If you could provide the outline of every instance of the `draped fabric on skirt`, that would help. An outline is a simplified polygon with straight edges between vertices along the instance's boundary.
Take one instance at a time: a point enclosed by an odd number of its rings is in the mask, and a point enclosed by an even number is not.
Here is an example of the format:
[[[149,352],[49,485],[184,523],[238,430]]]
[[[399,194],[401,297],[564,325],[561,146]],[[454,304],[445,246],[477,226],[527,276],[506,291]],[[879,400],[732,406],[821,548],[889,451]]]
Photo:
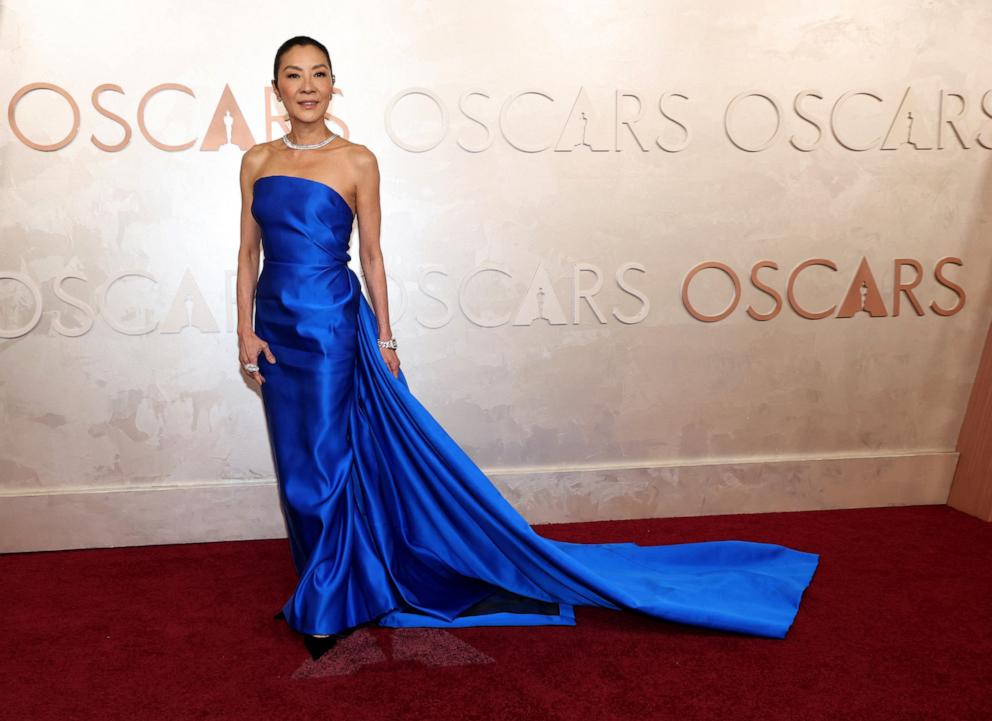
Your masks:
[[[276,356],[276,364],[259,355],[263,399],[282,507],[299,583],[283,607],[288,624],[301,633],[328,634],[368,622],[394,627],[438,627],[575,624],[574,606],[583,605],[639,612],[668,621],[776,638],[787,635],[820,556],[775,544],[730,540],[651,546],[632,543],[571,543],[540,537],[411,392],[403,371],[393,377],[378,348],[378,324],[355,273],[346,265],[354,215],[343,197],[330,186],[304,177],[268,175],[255,182],[252,211],[261,228],[265,258],[256,291],[255,330]]]

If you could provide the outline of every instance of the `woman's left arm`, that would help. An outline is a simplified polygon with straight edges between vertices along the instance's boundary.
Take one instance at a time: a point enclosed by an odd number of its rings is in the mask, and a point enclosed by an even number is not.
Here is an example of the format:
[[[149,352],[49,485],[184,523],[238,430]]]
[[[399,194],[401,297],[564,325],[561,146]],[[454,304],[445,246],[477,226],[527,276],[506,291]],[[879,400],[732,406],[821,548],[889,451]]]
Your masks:
[[[376,155],[364,145],[357,145],[354,149],[354,166],[356,173],[356,210],[359,232],[359,256],[365,282],[371,297],[371,303],[378,322],[379,340],[389,340],[392,336],[389,318],[387,284],[383,257],[380,245],[381,213],[380,198],[380,177]],[[392,374],[398,378],[400,361],[395,350],[387,348],[379,348]]]

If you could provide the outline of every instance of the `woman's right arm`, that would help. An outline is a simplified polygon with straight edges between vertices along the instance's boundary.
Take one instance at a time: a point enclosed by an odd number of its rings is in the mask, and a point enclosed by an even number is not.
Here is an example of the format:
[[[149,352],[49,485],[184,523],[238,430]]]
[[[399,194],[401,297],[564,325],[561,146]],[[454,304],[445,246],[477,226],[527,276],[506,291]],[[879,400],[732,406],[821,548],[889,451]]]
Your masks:
[[[242,369],[260,385],[266,381],[259,371],[247,373],[243,366],[248,363],[256,364],[260,352],[264,352],[268,361],[273,364],[276,359],[269,349],[267,343],[255,335],[253,325],[255,291],[259,272],[261,245],[261,231],[251,211],[253,196],[253,182],[258,169],[261,148],[254,146],[243,155],[240,172],[240,183],[242,203],[240,222],[240,240],[237,269],[237,331],[239,342],[239,358]]]

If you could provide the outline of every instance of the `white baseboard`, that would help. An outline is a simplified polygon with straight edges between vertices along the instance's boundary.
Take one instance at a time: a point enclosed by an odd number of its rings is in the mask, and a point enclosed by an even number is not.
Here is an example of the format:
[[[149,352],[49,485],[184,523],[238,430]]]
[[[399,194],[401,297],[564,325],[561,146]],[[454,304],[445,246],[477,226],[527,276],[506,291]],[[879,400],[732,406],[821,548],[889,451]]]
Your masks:
[[[506,469],[486,472],[501,492],[533,524],[643,518],[775,512],[946,503],[958,456],[957,452],[931,451],[880,455],[783,459],[771,458],[713,462],[556,469]],[[12,552],[278,538],[286,536],[274,480],[255,481],[210,481],[168,486],[7,491],[0,495],[0,552]]]

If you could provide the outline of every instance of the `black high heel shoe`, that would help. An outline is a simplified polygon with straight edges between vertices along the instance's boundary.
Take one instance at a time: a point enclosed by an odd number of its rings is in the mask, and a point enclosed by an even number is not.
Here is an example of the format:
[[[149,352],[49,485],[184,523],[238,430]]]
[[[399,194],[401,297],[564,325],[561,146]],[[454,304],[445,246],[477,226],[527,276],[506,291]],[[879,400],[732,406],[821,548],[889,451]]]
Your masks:
[[[338,633],[325,637],[318,637],[307,634],[304,634],[304,645],[314,661],[318,660],[322,656],[334,646],[339,639]]]
[[[281,610],[274,615],[274,620],[285,620],[285,616],[284,612]]]
[[[308,634],[304,634],[304,644],[306,648],[310,653],[313,660],[317,660],[335,645],[337,641],[345,638],[353,633],[359,627],[351,627],[325,637],[316,637]]]

